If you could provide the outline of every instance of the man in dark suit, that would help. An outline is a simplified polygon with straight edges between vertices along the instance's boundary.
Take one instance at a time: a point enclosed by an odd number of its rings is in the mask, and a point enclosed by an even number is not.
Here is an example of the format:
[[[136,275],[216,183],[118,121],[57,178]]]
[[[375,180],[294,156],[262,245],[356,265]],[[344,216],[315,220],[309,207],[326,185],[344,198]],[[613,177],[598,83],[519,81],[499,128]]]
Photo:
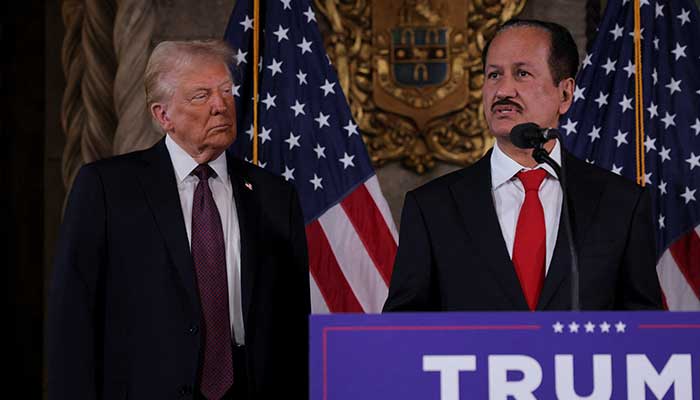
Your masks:
[[[50,290],[48,338],[48,393],[50,399],[269,399],[283,393],[286,398],[307,398],[308,340],[307,317],[310,311],[308,266],[303,220],[295,189],[283,180],[251,164],[235,159],[225,151],[236,137],[236,119],[231,75],[227,65],[233,53],[222,41],[163,42],[153,50],[145,75],[147,101],[152,114],[167,136],[149,149],[84,165],[75,181],[66,209]]]
[[[557,127],[559,118],[572,104],[578,60],[577,48],[569,32],[560,25],[532,20],[513,20],[500,27],[483,54],[484,71],[483,106],[487,123],[495,139],[494,148],[475,164],[435,180],[407,194],[403,211],[399,246],[385,311],[476,310],[571,310],[571,261],[561,213],[563,194],[553,170],[548,165],[538,164],[532,157],[532,150],[518,149],[507,136],[515,125],[531,121],[542,127]],[[649,194],[640,187],[614,174],[574,158],[554,138],[544,145],[552,158],[565,165],[574,240],[578,249],[580,276],[580,308],[589,310],[661,308],[661,294],[655,268],[655,245]]]

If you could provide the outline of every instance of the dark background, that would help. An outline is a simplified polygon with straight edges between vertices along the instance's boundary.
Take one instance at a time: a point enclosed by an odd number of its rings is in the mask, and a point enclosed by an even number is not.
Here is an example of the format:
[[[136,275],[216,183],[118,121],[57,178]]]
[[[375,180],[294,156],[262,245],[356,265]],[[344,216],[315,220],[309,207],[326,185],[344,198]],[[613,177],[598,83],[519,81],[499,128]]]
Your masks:
[[[21,388],[24,398],[39,398],[41,393],[43,346],[43,293],[44,287],[43,264],[43,204],[44,182],[43,166],[45,109],[44,96],[45,79],[44,68],[44,29],[43,18],[45,5],[39,1],[4,2],[2,9],[3,20],[0,28],[3,56],[0,84],[2,96],[2,116],[0,122],[0,142],[2,146],[2,163],[0,167],[2,195],[3,246],[2,253],[7,285],[6,294],[11,311],[10,322],[11,340],[9,344],[10,361],[6,363],[11,373],[8,382],[17,394],[17,388]]]

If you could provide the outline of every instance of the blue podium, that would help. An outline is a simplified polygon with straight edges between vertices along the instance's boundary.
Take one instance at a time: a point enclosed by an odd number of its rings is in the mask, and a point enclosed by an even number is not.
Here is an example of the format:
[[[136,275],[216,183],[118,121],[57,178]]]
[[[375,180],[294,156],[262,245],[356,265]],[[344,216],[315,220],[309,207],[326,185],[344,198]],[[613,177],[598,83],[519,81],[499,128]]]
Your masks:
[[[348,314],[314,315],[310,321],[310,396],[311,400],[511,399],[700,399],[700,312],[535,312],[445,313],[393,313],[377,315]]]

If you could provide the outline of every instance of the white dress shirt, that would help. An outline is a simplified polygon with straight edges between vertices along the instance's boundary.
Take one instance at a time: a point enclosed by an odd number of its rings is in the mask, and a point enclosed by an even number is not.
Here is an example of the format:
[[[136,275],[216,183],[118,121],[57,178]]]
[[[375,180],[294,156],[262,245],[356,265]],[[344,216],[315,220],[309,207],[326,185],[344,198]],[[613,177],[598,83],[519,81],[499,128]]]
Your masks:
[[[509,254],[512,260],[516,226],[521,207],[525,198],[525,191],[523,185],[516,175],[519,171],[534,169],[520,165],[500,149],[495,142],[491,158],[492,193],[496,212],[501,229]],[[541,168],[547,171],[547,175],[540,187],[538,194],[544,211],[546,234],[546,255],[545,274],[548,272],[557,238],[559,225],[563,194],[554,170],[548,164],[540,164],[533,168]],[[557,163],[561,166],[561,149],[558,139],[550,155]]]
[[[217,176],[209,178],[208,182],[221,219],[225,246],[227,280],[230,320],[235,337],[235,343],[240,345],[244,344],[244,328],[242,312],[240,252],[240,233],[237,213],[231,181],[228,173],[226,156],[223,152],[219,157],[207,164],[215,171]],[[178,191],[188,239],[191,244],[192,208],[194,191],[199,182],[198,178],[191,173],[199,164],[167,134],[165,142],[175,171]]]

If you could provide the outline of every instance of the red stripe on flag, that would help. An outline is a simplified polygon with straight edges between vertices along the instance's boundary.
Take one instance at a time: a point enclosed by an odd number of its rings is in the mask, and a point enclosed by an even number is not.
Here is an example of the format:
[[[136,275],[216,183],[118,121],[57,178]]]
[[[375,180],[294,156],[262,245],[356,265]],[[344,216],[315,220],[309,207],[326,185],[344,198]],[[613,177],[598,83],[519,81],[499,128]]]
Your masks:
[[[670,247],[670,251],[677,265],[697,297],[700,299],[700,239],[694,229],[693,229],[674,242]]]
[[[361,306],[342,272],[328,241],[317,219],[306,226],[306,232],[309,254],[310,271],[313,276],[330,311],[331,312],[364,312]]]
[[[391,278],[394,260],[397,250],[397,246],[384,218],[365,185],[360,185],[341,202],[341,206],[345,211],[359,236],[371,259],[382,277],[388,286]]]

